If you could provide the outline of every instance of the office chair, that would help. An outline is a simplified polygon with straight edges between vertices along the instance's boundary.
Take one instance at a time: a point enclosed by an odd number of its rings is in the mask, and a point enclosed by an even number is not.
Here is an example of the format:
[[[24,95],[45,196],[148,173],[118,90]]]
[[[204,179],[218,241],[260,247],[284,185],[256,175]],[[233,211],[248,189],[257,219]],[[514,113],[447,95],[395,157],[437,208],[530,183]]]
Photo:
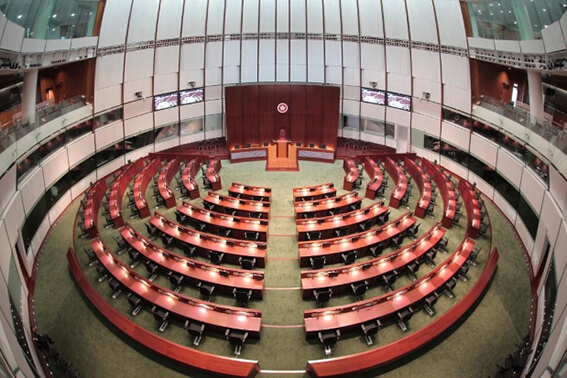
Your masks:
[[[121,237],[113,237],[118,247],[118,251],[117,252],[119,255],[123,253],[129,246],[129,244]]]
[[[458,278],[462,280],[463,282],[467,282],[468,281],[467,272],[469,271],[470,265],[466,262],[465,262],[458,271],[457,274]]]
[[[317,256],[313,257],[310,257],[309,260],[312,270],[314,270],[323,269],[323,268],[326,263],[326,257],[324,256]]]
[[[205,328],[205,324],[197,321],[195,320],[191,320],[187,319],[185,323],[185,328],[190,335],[194,337],[193,344],[193,345],[198,346],[202,338]]]
[[[334,232],[335,236],[338,237],[344,236],[348,234],[348,227],[340,227],[342,228],[335,229]]]
[[[204,176],[202,176],[203,187],[206,189],[212,189],[212,184],[208,178]]]
[[[127,250],[129,256],[132,261],[132,262],[130,265],[130,266],[133,270],[138,264],[139,262],[140,252],[132,248],[130,248]]]
[[[236,216],[237,211],[233,209],[229,208],[224,208],[224,213],[231,216]]]
[[[336,329],[334,330],[327,330],[318,332],[318,337],[320,341],[324,346],[326,355],[329,359],[332,354],[332,345],[333,347],[341,336],[340,330]]]
[[[181,286],[185,277],[182,274],[173,272],[169,272],[169,280],[171,284],[175,287],[173,291],[178,292],[181,290]]]
[[[213,211],[215,210],[215,204],[204,201],[203,202],[203,207],[208,210]]]
[[[400,328],[405,333],[408,329],[408,325],[406,324],[411,318],[413,314],[413,310],[411,307],[407,307],[397,312],[397,319],[398,317],[397,323]]]
[[[362,300],[362,296],[367,292],[368,288],[368,281],[364,280],[365,281],[355,283],[351,283],[350,286],[354,296],[357,302]]]
[[[361,324],[361,328],[364,334],[366,341],[369,346],[373,344],[372,336],[375,336],[382,325],[380,321],[381,320],[376,319],[374,320],[368,321]]]
[[[457,279],[455,277],[451,277],[445,284],[443,290],[444,290],[444,294],[449,298],[454,298],[454,295],[453,290],[457,283]]]
[[[357,257],[357,251],[355,250],[344,253],[341,253],[341,257],[345,264],[345,265],[349,265],[354,263]]]
[[[424,298],[424,309],[432,318],[435,314],[435,311],[433,307],[433,306],[436,302],[439,296],[439,293],[438,295],[435,291]]]
[[[227,238],[228,238],[232,231],[233,230],[228,228],[222,227],[217,227],[217,234],[222,237]]]
[[[89,262],[89,267],[93,266],[98,260],[96,255],[92,249],[84,247],[83,250],[86,255],[87,255]]]
[[[456,213],[455,212],[454,217],[451,223],[451,227],[459,225],[459,222],[462,216],[462,214],[460,213]]]
[[[256,263],[256,258],[248,257],[239,257],[239,262],[242,268],[248,270],[252,270],[254,267]]]
[[[468,263],[473,266],[476,266],[476,260],[478,256],[478,255],[482,249],[482,247],[480,248],[474,248],[469,257],[467,260]]]
[[[478,234],[482,236],[487,234],[487,232],[489,229],[489,224],[485,222],[481,222],[481,223]]]
[[[240,148],[239,144],[235,144],[234,147],[234,149],[239,149]]]
[[[252,294],[252,290],[247,290],[239,288],[234,288],[233,291],[233,295],[236,301],[244,306],[245,308],[248,303]]]
[[[321,150],[322,149],[326,149],[327,145],[326,147],[326,143],[325,145],[324,143],[320,145]]]
[[[252,147],[251,146],[250,142],[249,144],[248,142],[245,147],[248,148]]]
[[[310,148],[314,148],[315,147],[314,143],[310,143],[309,146]]]
[[[391,285],[396,281],[397,277],[397,273],[394,269],[394,271],[381,275],[380,277],[387,291],[390,292],[392,291]]]
[[[120,282],[113,277],[111,277],[108,281],[109,287],[111,288],[113,295],[112,293],[112,298],[114,299],[118,297],[121,293],[121,286]]]
[[[266,147],[270,144],[268,142],[264,142],[264,147]]]
[[[108,273],[105,267],[97,260],[95,263],[95,267],[99,276],[98,281],[99,283],[106,279]]]
[[[420,223],[415,223],[409,227],[408,232],[408,233],[411,238],[415,240],[416,239],[419,232]]]
[[[361,232],[369,230],[373,225],[374,224],[374,220],[370,219],[371,220],[368,220],[363,223],[358,224],[358,228]]]
[[[169,315],[170,315],[169,311],[157,306],[153,306],[152,308],[152,312],[154,316],[154,318],[160,322],[162,322],[161,323],[158,329],[160,332],[164,332],[169,323]]]
[[[112,218],[110,214],[111,213],[104,213],[103,215],[105,219],[106,222],[104,226],[105,230],[107,228],[114,227],[114,223]]]
[[[159,230],[153,224],[149,223],[145,223],[145,225],[149,238],[151,239],[159,235]]]
[[[183,242],[178,242],[179,246],[188,257],[192,257],[196,250],[196,246]]]
[[[400,248],[400,247],[402,244],[404,239],[404,235],[402,234],[398,234],[390,239],[391,245],[396,249]]]
[[[381,243],[378,243],[369,247],[369,250],[372,256],[375,257],[380,256],[378,255],[382,254],[383,250],[385,247],[384,243],[383,242],[379,242]]]
[[[248,332],[232,329],[226,329],[225,335],[230,344],[234,347],[234,352],[235,356],[239,357],[243,345],[247,339],[248,335]]]
[[[359,189],[361,187],[362,183],[362,179],[363,179],[361,175],[360,175],[353,184],[353,189]]]
[[[159,269],[160,266],[156,263],[152,261],[147,261],[145,265],[146,269],[150,275],[149,280],[150,281],[154,281],[157,277],[157,273]]]
[[[331,288],[324,288],[322,289],[317,289],[313,290],[313,294],[319,306],[320,307],[324,307],[324,303],[328,302],[332,296],[332,292],[333,293]]]
[[[209,283],[202,281],[200,282],[199,282],[197,286],[199,289],[201,295],[204,299],[204,300],[208,302],[212,296],[213,293],[215,289],[215,286]]]
[[[424,260],[426,264],[432,268],[436,268],[436,264],[434,262],[435,256],[436,258],[437,249],[435,248],[430,248],[425,254]]]
[[[408,277],[413,281],[416,281],[417,279],[416,275],[415,274],[419,269],[420,265],[416,261],[412,261],[412,262],[406,265],[407,273]]]
[[[379,225],[383,225],[388,222],[390,214],[390,213],[389,209],[386,213],[382,214],[381,215],[377,217],[377,222]]]
[[[316,240],[320,240],[322,235],[322,233],[320,232],[307,232],[306,235],[307,240],[309,241]]]
[[[299,147],[301,147],[301,142],[296,142],[296,146]]]
[[[175,239],[174,238],[174,237],[164,233],[163,235],[162,233],[162,243],[163,243],[165,247],[170,247],[173,243]]]
[[[248,231],[244,233],[244,236],[245,240],[250,241],[258,241],[259,239],[259,232],[248,232]]]
[[[217,265],[221,265],[223,261],[224,257],[224,253],[216,251],[210,250],[209,251],[209,258],[212,264]]]

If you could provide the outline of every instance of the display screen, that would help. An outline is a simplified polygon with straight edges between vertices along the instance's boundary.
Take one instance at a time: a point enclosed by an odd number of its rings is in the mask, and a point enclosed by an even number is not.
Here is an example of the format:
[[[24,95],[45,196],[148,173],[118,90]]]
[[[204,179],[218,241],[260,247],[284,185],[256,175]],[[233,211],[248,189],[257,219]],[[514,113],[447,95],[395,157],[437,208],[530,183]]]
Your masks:
[[[364,102],[368,103],[381,105],[385,105],[386,98],[386,94],[384,91],[368,89],[369,88],[361,88],[361,101]]]
[[[154,96],[154,111],[157,111],[170,108],[173,107],[178,106],[178,93],[176,92],[171,92],[173,93],[164,94],[156,96]]]
[[[196,103],[205,101],[204,100],[204,89],[202,88],[196,88],[198,89],[184,90],[179,92],[180,102],[181,105],[190,104]]]
[[[409,96],[388,92],[387,95],[387,105],[391,107],[407,111],[411,111],[411,97]]]

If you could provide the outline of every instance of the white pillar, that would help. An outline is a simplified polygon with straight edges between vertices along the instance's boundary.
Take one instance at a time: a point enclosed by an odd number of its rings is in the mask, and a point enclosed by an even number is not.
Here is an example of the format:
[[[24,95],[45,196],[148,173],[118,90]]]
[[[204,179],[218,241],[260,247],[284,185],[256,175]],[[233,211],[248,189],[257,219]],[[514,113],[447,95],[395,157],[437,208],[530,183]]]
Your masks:
[[[35,111],[37,91],[38,73],[38,69],[34,69],[36,70],[26,71],[24,74],[23,88],[22,105],[22,120],[24,124],[28,123],[33,124],[35,121]]]
[[[543,90],[541,72],[528,70],[527,72],[528,78],[529,97],[530,109],[530,113],[532,117],[532,123],[535,123],[535,118],[544,119]]]

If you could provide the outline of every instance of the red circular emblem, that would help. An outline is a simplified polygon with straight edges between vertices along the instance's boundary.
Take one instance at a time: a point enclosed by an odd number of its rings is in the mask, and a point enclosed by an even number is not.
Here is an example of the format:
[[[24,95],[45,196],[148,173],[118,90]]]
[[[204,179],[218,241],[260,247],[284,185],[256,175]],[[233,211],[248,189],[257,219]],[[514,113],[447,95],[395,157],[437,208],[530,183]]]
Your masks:
[[[282,113],[286,113],[288,110],[288,105],[286,103],[282,102],[283,103],[279,103],[277,107],[278,112],[284,114]]]

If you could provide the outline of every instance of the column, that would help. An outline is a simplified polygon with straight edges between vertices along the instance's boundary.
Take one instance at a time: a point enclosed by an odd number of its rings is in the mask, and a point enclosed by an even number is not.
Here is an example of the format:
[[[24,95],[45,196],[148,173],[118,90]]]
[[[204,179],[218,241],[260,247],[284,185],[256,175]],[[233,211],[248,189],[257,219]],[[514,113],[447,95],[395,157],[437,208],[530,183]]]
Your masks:
[[[518,1],[510,1],[509,3],[512,9],[517,25],[520,35],[522,40],[530,40],[534,39],[534,34],[531,22],[530,21],[528,12],[525,5]]]
[[[35,109],[37,93],[38,69],[35,69],[30,71],[26,71],[24,74],[23,88],[22,103],[22,120],[24,124],[28,123],[33,124],[35,121]]]
[[[528,78],[529,97],[531,118],[532,123],[535,123],[536,118],[543,119],[544,115],[543,94],[543,90],[541,72],[528,70],[527,72]]]

